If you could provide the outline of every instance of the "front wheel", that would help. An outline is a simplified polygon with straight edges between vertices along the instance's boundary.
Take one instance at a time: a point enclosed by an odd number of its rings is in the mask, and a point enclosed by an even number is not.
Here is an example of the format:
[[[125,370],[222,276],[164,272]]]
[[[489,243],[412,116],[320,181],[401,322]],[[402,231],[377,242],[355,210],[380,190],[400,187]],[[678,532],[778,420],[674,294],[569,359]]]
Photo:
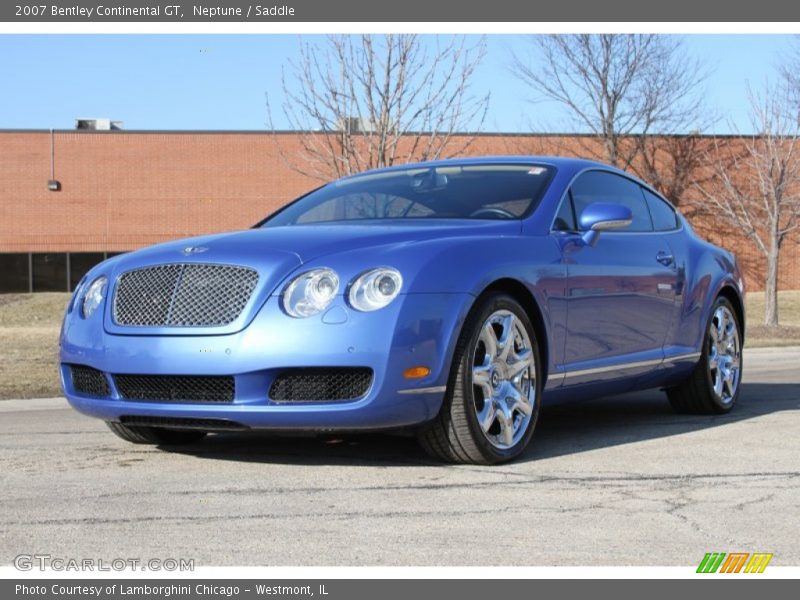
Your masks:
[[[455,351],[453,369],[442,409],[435,420],[421,429],[418,436],[422,445],[433,457],[450,462],[480,464],[496,464],[516,458],[530,442],[538,417],[541,392],[541,373],[537,341],[533,327],[524,309],[514,298],[505,294],[492,294],[479,302],[466,322]]]
[[[719,297],[714,304],[706,330],[702,354],[699,362],[687,379],[674,387],[667,389],[668,398],[672,406],[677,412],[695,414],[723,414],[730,411],[738,400],[742,369],[742,331],[736,313],[730,301],[723,297]]]

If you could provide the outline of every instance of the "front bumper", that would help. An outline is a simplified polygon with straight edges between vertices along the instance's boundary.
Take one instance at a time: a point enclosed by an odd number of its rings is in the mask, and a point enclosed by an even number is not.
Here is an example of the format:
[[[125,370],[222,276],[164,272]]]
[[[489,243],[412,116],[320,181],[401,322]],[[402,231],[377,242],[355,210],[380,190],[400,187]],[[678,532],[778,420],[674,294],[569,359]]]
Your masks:
[[[100,312],[85,320],[74,311],[66,317],[61,337],[61,374],[65,395],[72,406],[84,414],[114,422],[126,417],[184,418],[226,420],[256,429],[291,430],[351,430],[386,429],[419,424],[434,418],[441,406],[455,342],[472,299],[468,294],[410,294],[401,296],[388,307],[369,314],[351,310],[339,296],[324,313],[305,319],[295,319],[283,314],[277,297],[270,297],[246,329],[229,335],[117,335],[104,330]],[[369,367],[374,374],[371,386],[365,396],[350,401],[273,402],[267,394],[274,378],[286,369],[308,367]],[[231,403],[136,401],[122,399],[111,375],[123,374],[160,375],[222,375],[235,377],[235,396]],[[102,371],[108,378],[110,394],[102,399],[79,393],[71,383],[69,364],[83,365]],[[426,378],[409,380],[402,377],[405,369],[424,365],[432,371]]]

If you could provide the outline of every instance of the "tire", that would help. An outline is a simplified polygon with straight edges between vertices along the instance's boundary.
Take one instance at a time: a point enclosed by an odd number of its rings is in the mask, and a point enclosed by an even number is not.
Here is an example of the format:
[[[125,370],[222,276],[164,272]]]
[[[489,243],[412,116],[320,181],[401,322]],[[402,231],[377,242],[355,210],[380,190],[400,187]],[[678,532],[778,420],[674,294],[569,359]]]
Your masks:
[[[445,399],[437,417],[418,431],[418,438],[423,448],[433,457],[446,462],[490,465],[512,460],[525,450],[531,439],[538,419],[542,380],[537,338],[530,320],[521,305],[508,294],[495,293],[480,299],[467,318],[456,347]],[[513,332],[510,343],[506,332]],[[494,342],[494,353],[490,348]]]
[[[200,441],[206,436],[207,432],[203,431],[187,430],[174,430],[155,427],[126,425],[118,422],[106,422],[107,425],[115,435],[128,442],[136,444],[165,445],[179,445],[188,444]]]
[[[700,360],[690,375],[680,384],[667,389],[668,400],[676,412],[688,414],[725,414],[735,406],[739,396],[743,363],[742,358],[742,331],[735,309],[728,299],[719,296],[714,304],[706,326],[702,352]],[[720,332],[724,332],[723,338]]]

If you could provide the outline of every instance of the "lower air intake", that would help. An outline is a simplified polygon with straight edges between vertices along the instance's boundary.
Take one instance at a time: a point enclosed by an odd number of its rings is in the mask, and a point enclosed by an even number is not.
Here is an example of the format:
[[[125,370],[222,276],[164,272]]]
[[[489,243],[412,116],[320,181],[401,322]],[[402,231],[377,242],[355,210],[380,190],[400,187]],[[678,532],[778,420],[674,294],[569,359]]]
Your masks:
[[[149,375],[114,375],[114,381],[121,397],[126,400],[173,402],[218,403],[233,403],[235,392],[234,378],[229,376],[181,376]]]
[[[158,417],[144,416],[123,416],[119,418],[122,424],[134,426],[160,427],[172,429],[197,429],[211,431],[237,431],[249,429],[245,425],[232,421],[221,419],[189,418]]]
[[[70,365],[70,370],[72,382],[72,386],[76,392],[82,395],[97,397],[108,397],[110,393],[108,382],[104,373],[96,369],[90,367],[79,365]]]
[[[373,381],[373,371],[368,368],[300,368],[286,370],[280,373],[273,382],[269,391],[270,399],[277,402],[320,402],[353,400],[365,396]]]

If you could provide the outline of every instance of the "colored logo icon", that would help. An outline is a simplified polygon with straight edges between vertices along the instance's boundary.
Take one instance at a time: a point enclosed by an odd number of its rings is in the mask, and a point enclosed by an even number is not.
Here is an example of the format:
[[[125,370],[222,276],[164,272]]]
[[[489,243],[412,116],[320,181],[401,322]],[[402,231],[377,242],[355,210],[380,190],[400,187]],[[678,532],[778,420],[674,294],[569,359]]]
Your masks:
[[[763,573],[773,556],[771,553],[706,553],[695,572],[699,573]]]

